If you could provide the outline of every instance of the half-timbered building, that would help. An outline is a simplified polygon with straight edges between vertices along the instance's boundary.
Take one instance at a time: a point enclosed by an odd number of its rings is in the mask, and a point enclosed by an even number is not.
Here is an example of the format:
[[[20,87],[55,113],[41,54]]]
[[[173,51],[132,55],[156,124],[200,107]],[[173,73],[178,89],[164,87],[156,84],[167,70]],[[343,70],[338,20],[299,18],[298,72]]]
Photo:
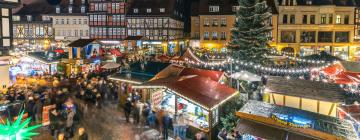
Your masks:
[[[14,14],[12,18],[13,20],[13,32],[14,44],[16,50],[26,51],[35,50],[41,50],[49,48],[51,44],[54,40],[54,32],[52,26],[52,22],[49,14],[55,12],[55,6],[51,5],[46,1],[39,1],[26,5],[24,4],[21,8],[14,10]]]
[[[183,23],[184,16],[183,12],[184,6],[184,0],[154,0],[150,1],[146,0],[135,0],[130,3],[130,8],[128,9],[126,17],[127,21],[127,36],[142,36],[146,38],[142,43],[142,45],[149,49],[151,53],[173,53],[179,50],[178,43],[179,45],[178,39],[183,38],[184,21]]]

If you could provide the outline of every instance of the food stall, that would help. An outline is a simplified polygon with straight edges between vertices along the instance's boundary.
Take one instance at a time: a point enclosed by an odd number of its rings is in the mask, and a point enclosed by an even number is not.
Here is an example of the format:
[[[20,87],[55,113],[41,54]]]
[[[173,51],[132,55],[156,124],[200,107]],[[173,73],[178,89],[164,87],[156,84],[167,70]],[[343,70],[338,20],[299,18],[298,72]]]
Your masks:
[[[239,94],[236,90],[213,80],[208,77],[199,76],[195,75],[185,76],[175,76],[153,80],[139,85],[134,85],[133,88],[138,89],[149,89],[150,98],[146,100],[151,104],[154,111],[158,111],[160,109],[167,111],[170,115],[172,117],[182,114],[186,120],[187,124],[191,127],[190,132],[196,132],[201,131],[207,134],[210,139],[214,137],[217,125],[220,122],[219,117],[221,115],[223,104],[232,99]]]
[[[333,117],[302,110],[289,107],[271,104],[253,100],[249,100],[238,112],[237,110],[236,114],[240,119],[235,130],[242,133],[244,139],[250,139],[263,140],[267,139],[276,140],[283,140],[287,139],[292,140],[340,140],[344,139],[351,140],[359,139],[354,129],[348,121],[343,120]]]

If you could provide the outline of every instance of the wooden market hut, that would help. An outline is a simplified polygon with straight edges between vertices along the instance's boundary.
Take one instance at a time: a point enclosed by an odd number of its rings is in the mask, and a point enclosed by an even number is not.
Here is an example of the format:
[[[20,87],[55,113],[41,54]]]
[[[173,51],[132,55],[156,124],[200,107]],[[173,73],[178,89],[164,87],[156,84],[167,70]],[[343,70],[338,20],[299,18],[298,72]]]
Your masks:
[[[264,102],[279,105],[291,107],[331,116],[336,117],[336,108],[341,104],[347,101],[346,91],[336,84],[305,80],[297,79],[289,79],[281,77],[269,76],[265,86],[265,94],[263,98]]]
[[[275,105],[253,100],[249,100],[236,114],[240,119],[237,125],[236,130],[242,133],[249,134],[253,136],[265,139],[282,140],[328,140],[346,140],[344,139],[353,140],[358,139],[357,134],[354,129],[348,121],[342,120],[329,116],[293,108],[284,106]]]
[[[171,116],[175,116],[181,113],[192,117],[185,117],[188,118],[188,124],[190,127],[190,132],[195,133],[199,131],[205,132],[210,140],[216,137],[217,132],[216,131],[220,120],[219,117],[224,114],[222,106],[227,103],[227,101],[234,99],[235,96],[239,95],[237,90],[236,90],[211,79],[212,78],[196,75],[188,75],[186,76],[171,76],[166,78],[162,78],[150,81],[139,85],[133,86],[133,88],[142,89],[147,89],[149,94],[147,101],[151,103],[152,108],[156,111],[159,106],[163,106],[163,101],[168,99],[167,95],[171,94],[175,96],[174,101],[174,107],[170,108]],[[178,107],[183,106],[191,106],[188,104],[193,104],[198,107],[205,112],[205,121],[201,124],[197,123],[200,116],[196,116],[195,113],[189,113],[191,109],[185,109],[186,111]],[[173,102],[172,100],[169,102]]]

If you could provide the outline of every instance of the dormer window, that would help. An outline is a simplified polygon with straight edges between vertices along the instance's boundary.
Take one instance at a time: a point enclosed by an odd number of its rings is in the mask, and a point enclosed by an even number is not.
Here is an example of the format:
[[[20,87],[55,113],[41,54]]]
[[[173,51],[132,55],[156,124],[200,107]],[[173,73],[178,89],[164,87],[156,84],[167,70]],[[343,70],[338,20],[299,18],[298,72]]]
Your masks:
[[[85,6],[81,6],[81,13],[85,13]]]
[[[70,6],[68,7],[69,13],[72,13],[72,6]]]
[[[60,7],[58,5],[56,8],[56,13],[59,14],[60,12]]]
[[[306,5],[312,5],[312,0],[307,0],[306,3]]]
[[[209,6],[209,12],[219,12],[219,6]]]
[[[12,16],[13,21],[20,21],[20,16],[16,16],[18,15],[15,16],[14,14],[13,18]]]
[[[84,4],[85,4],[85,0],[81,0],[81,3]]]
[[[165,12],[165,8],[160,8],[160,13],[164,13]]]
[[[138,9],[136,8],[134,9],[133,10],[134,13],[138,13]]]
[[[27,17],[27,21],[32,21],[32,16],[30,15],[25,16]]]
[[[241,8],[238,6],[232,6],[232,11],[235,12],[239,10]]]
[[[146,10],[147,13],[151,13],[151,9],[149,8],[147,9]]]
[[[69,0],[69,4],[73,4],[73,0]]]

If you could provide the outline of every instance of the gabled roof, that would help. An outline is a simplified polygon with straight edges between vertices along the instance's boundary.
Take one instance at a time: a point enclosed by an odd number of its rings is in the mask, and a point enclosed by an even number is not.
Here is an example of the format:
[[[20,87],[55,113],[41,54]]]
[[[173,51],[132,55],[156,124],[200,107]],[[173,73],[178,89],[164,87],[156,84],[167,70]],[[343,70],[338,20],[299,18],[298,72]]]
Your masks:
[[[128,8],[126,16],[129,17],[133,17],[142,16],[140,17],[149,16],[159,16],[176,17],[178,18],[179,16],[174,14],[175,11],[179,12],[184,10],[180,7],[182,7],[182,5],[176,2],[179,0],[134,0],[128,4],[131,6]],[[160,8],[165,8],[165,10],[164,12],[160,12]],[[147,9],[151,9],[151,13],[147,13]],[[134,9],[138,9],[138,12],[136,13],[135,14]]]
[[[132,88],[148,88],[161,87],[169,89],[184,98],[195,101],[196,103],[208,109],[211,109],[218,105],[223,101],[231,97],[238,92],[235,89],[231,88],[210,79],[210,78],[200,76],[192,75],[188,76],[175,76],[164,78],[149,81],[140,85],[134,86]]]
[[[267,81],[266,88],[265,92],[285,95],[305,98],[323,101],[335,102],[339,103],[344,101],[347,99],[346,92],[346,91],[339,86],[339,85],[331,83],[326,83],[315,81],[304,80],[298,79],[288,79],[280,77],[270,76]]]
[[[233,15],[237,12],[232,11],[233,7],[232,9],[233,6],[237,6],[239,5],[237,0],[196,0],[198,1],[193,1],[191,8],[192,11],[191,16],[202,15]],[[266,0],[267,4],[267,5],[270,9],[270,10],[273,14],[277,14],[277,3],[273,0]],[[219,6],[219,12],[209,12],[209,6]]]
[[[77,40],[76,40],[67,45],[69,47],[81,47],[81,48],[86,46],[95,41],[95,39],[79,39]]]

